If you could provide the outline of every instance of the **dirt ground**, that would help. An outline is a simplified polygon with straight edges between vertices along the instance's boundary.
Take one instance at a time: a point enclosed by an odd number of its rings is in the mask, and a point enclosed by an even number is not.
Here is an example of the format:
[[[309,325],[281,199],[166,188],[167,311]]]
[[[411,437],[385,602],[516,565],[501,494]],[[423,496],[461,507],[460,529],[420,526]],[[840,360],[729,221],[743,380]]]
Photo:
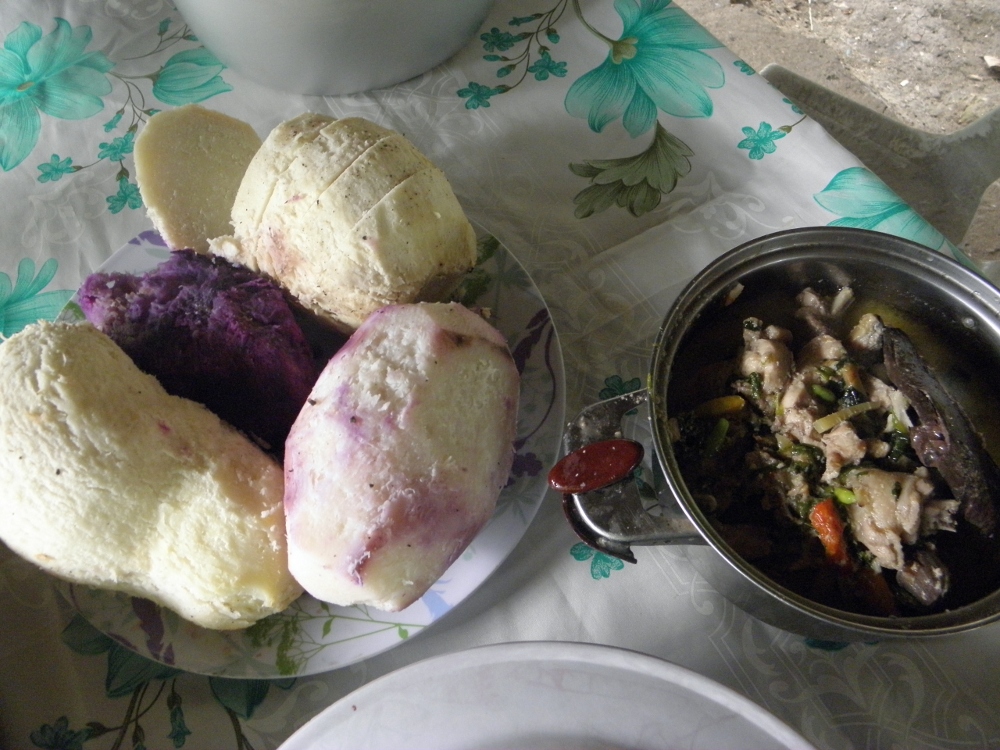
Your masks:
[[[677,0],[678,4],[741,57],[759,70],[773,61],[904,124],[937,135],[953,133],[1000,106],[1000,67],[991,68],[983,57],[1000,58],[1000,0]],[[988,188],[962,244],[971,255],[982,260],[1000,260],[1000,180]]]

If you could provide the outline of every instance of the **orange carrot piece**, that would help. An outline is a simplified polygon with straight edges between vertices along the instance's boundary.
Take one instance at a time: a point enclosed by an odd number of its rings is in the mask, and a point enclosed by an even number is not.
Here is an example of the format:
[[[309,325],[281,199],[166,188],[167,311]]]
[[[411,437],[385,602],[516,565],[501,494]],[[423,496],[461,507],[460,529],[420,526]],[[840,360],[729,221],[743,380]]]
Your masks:
[[[840,566],[846,566],[850,564],[847,545],[844,535],[844,525],[832,498],[827,498],[816,505],[809,514],[810,521],[824,547],[828,560]]]

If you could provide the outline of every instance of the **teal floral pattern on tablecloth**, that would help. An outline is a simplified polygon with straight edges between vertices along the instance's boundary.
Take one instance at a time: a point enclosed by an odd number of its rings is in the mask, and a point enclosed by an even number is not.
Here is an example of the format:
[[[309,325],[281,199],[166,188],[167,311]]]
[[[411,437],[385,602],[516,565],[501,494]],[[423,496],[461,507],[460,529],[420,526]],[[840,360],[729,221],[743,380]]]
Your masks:
[[[175,52],[164,64],[149,74],[126,75],[115,70],[116,64],[101,50],[87,50],[94,38],[88,26],[74,27],[63,18],[54,18],[54,29],[46,35],[39,25],[25,21],[7,35],[0,50],[0,166],[7,173],[22,163],[35,149],[43,128],[42,114],[62,120],[87,120],[105,109],[105,101],[117,81],[127,89],[125,102],[102,127],[107,134],[124,127],[124,134],[100,142],[92,161],[62,154],[53,154],[36,166],[38,183],[51,183],[88,168],[107,163],[116,164],[116,193],[106,197],[108,211],[113,214],[129,209],[137,210],[144,205],[125,161],[132,153],[138,125],[160,110],[149,106],[139,81],[151,82],[151,95],[165,104],[176,106],[200,102],[233,89],[220,75],[225,68],[213,54],[202,47]],[[156,47],[135,60],[149,58],[182,42],[198,42],[185,25],[173,31],[170,17],[159,24]]]
[[[137,184],[130,182],[130,174],[124,163],[126,158],[132,154],[134,149],[135,129],[128,130],[124,135],[99,144],[97,163],[103,160],[119,163],[119,170],[117,176],[118,191],[115,195],[105,198],[111,214],[119,213],[125,208],[138,209],[143,205]],[[72,158],[60,159],[59,155],[53,154],[48,163],[38,165],[39,174],[38,181],[42,183],[59,181],[64,175],[72,174],[86,167],[74,165]]]
[[[737,144],[737,148],[749,150],[748,157],[753,160],[761,160],[766,154],[773,154],[776,150],[775,142],[785,137],[787,133],[780,129],[775,130],[768,122],[761,122],[757,129],[748,126],[742,128],[744,139]]]
[[[822,640],[810,638],[806,638],[804,642],[808,646],[821,651],[834,652],[840,651],[848,647],[850,644],[845,642]]]
[[[73,160],[70,158],[61,159],[58,155],[53,154],[48,163],[39,164],[37,168],[41,174],[37,179],[41,183],[58,181],[63,176],[77,171],[79,167],[73,165]]]
[[[605,379],[604,381],[605,387],[599,391],[599,398],[602,400],[629,393],[633,393],[642,387],[642,382],[640,378],[636,377],[626,381],[621,376],[616,374]]]
[[[568,75],[567,63],[553,59],[551,47],[561,40],[555,26],[569,5],[587,30],[610,48],[605,62],[576,80],[567,93],[564,106],[569,115],[586,119],[593,132],[601,132],[608,123],[619,120],[634,138],[649,131],[656,121],[658,111],[677,117],[711,117],[714,105],[706,90],[721,88],[726,80],[721,64],[703,50],[722,48],[722,44],[670,0],[615,0],[614,6],[623,23],[622,35],[614,40],[586,22],[578,0],[558,0],[550,10],[511,19],[510,27],[535,25],[533,29],[514,33],[495,27],[480,35],[486,61],[503,63],[496,71],[497,78],[507,78],[522,68],[520,78],[493,87],[474,81],[456,92],[469,110],[490,106],[490,98],[510,91],[524,81],[530,72],[538,82]],[[754,71],[744,63],[740,71],[751,75]],[[506,54],[524,43],[524,48],[515,54]]]
[[[470,82],[467,86],[457,91],[458,96],[466,99],[465,107],[471,110],[490,107],[490,97],[504,92],[504,87],[490,87],[474,82]]]
[[[806,119],[805,113],[785,97],[782,102],[788,105],[792,113],[798,116],[798,120],[790,124],[786,124],[775,127],[770,123],[762,121],[756,129],[751,126],[746,126],[741,129],[743,138],[737,145],[737,149],[746,149],[750,160],[761,161],[765,156],[776,152],[777,146],[775,142],[784,138]]]
[[[566,76],[567,71],[565,62],[558,62],[553,60],[548,51],[544,51],[538,60],[527,67],[527,72],[532,73],[536,81],[543,81],[548,80],[549,76],[562,77]]]
[[[493,87],[472,81],[465,87],[456,92],[459,97],[466,99],[465,107],[471,110],[490,107],[490,98],[510,91],[522,83],[530,73],[538,82],[567,76],[567,63],[552,58],[550,45],[558,44],[560,38],[555,26],[565,11],[568,0],[558,0],[554,7],[545,12],[511,19],[508,24],[512,28],[530,27],[513,33],[494,26],[479,36],[486,54],[483,59],[492,63],[503,63],[496,71],[496,77],[507,81]],[[523,43],[523,50],[510,52]],[[520,75],[514,76],[519,69]]]
[[[115,195],[107,197],[106,200],[110,213],[118,213],[127,207],[133,209],[138,209],[143,205],[140,193],[137,184],[129,182],[128,177],[121,177],[118,181],[119,189]]]
[[[498,79],[512,79],[492,87],[473,80],[456,92],[469,110],[490,107],[492,98],[518,87],[531,73],[538,82],[567,76],[568,64],[552,58],[552,46],[561,40],[555,26],[570,6],[586,30],[609,48],[605,61],[576,80],[570,87],[563,102],[568,115],[585,119],[592,131],[598,133],[617,120],[634,139],[656,128],[648,147],[634,155],[604,159],[590,159],[570,164],[570,170],[591,183],[574,197],[574,215],[582,220],[616,205],[638,218],[658,207],[663,195],[670,193],[691,170],[692,149],[658,122],[659,112],[679,118],[709,118],[715,108],[707,90],[722,88],[726,76],[720,63],[704,51],[723,47],[714,37],[670,0],[614,0],[614,8],[624,24],[619,39],[611,39],[588,22],[578,0],[559,0],[549,10],[511,19],[510,28],[532,27],[515,33],[495,27],[480,35],[487,62],[502,63],[495,73]]]
[[[690,157],[695,155],[688,146],[665,130],[660,124],[656,123],[654,138],[648,149],[633,156],[614,159],[597,159],[571,164],[570,168],[573,173],[590,180],[591,185],[576,195],[574,201],[576,218],[585,218],[615,205],[626,209],[634,216],[638,217],[654,209],[660,204],[662,196],[674,190],[679,180],[691,171]]]
[[[965,254],[907,204],[871,171],[863,167],[851,167],[838,173],[814,199],[820,206],[840,217],[830,222],[830,226],[859,228],[892,234],[936,250],[947,249],[957,260],[972,268],[976,268]]]
[[[81,615],[75,615],[62,632],[61,639],[75,653],[85,656],[106,655],[105,693],[110,700],[128,698],[124,716],[108,725],[99,721],[88,721],[81,729],[73,729],[67,716],[61,716],[33,731],[29,738],[33,746],[50,750],[75,750],[100,737],[106,737],[109,747],[160,747],[159,737],[146,738],[147,728],[154,719],[170,727],[166,737],[174,748],[182,748],[192,731],[187,727],[181,689],[177,680],[185,673],[136,654],[92,626]],[[233,728],[236,748],[250,748],[241,722],[249,720],[273,687],[287,691],[294,683],[295,679],[269,680],[208,678],[211,693]]]
[[[565,108],[570,115],[587,119],[592,130],[599,132],[609,123],[620,118],[625,129],[634,137],[648,132],[656,122],[658,110],[676,117],[710,117],[714,104],[705,89],[722,88],[726,79],[721,65],[702,50],[722,47],[719,42],[670,0],[616,0],[615,7],[624,24],[621,37],[615,41],[588,26],[592,32],[609,45],[610,50],[603,64],[576,80],[566,95]],[[579,3],[575,0],[574,4],[579,14]]]
[[[123,136],[115,138],[109,142],[103,142],[99,144],[98,158],[113,161],[121,162],[125,157],[133,152],[134,147],[135,131],[130,130]]]
[[[115,66],[101,51],[85,51],[93,36],[89,27],[72,28],[63,18],[55,18],[55,30],[44,36],[39,26],[25,21],[7,36],[0,51],[0,167],[9,172],[30,154],[37,142],[41,129],[41,113],[61,119],[72,120],[86,119],[101,111],[104,105],[102,97],[111,92],[112,85],[106,74]]]
[[[830,226],[858,228],[888,232],[936,249],[943,245],[944,237],[923,219],[873,173],[864,167],[852,167],[838,173],[814,199],[819,205],[840,217],[830,222]]]
[[[23,258],[18,265],[16,282],[12,285],[11,280],[8,274],[0,272],[0,333],[4,337],[8,337],[18,332],[28,325],[40,319],[53,319],[72,296],[74,290],[58,290],[42,291],[51,281],[55,275],[58,265],[56,260],[50,259],[43,263],[36,276],[34,260]]]
[[[585,543],[579,542],[571,547],[570,554],[577,560],[583,562],[590,561],[590,574],[595,581],[604,578],[609,578],[612,572],[623,569],[625,565],[623,561],[596,550]]]
[[[721,65],[702,50],[722,47],[718,41],[669,0],[616,0],[615,9],[623,21],[622,35],[614,41],[586,23],[577,0],[573,6],[587,29],[611,48],[604,62],[572,83],[564,102],[569,115],[586,119],[592,131],[601,132],[609,123],[621,119],[622,125],[634,139],[656,127],[652,141],[645,150],[633,156],[589,161],[569,166],[574,173],[590,180],[592,184],[574,197],[575,215],[582,219],[616,205],[639,217],[658,207],[663,195],[672,192],[680,179],[691,172],[692,149],[658,123],[658,111],[682,118],[710,117],[714,106],[706,89],[721,88],[726,80]]]
[[[225,82],[220,75],[225,68],[215,56],[205,48],[198,48],[177,53],[167,60],[161,70],[151,75],[153,95],[162,102],[176,106],[200,102],[212,97],[232,90],[232,86]]]
[[[605,387],[599,391],[598,396],[600,400],[605,400],[637,391],[642,387],[642,382],[640,378],[636,377],[626,381],[621,376],[616,374],[605,379],[604,382]],[[625,413],[625,416],[631,416],[638,413],[638,409],[632,409]]]
[[[794,113],[798,115],[804,115],[804,111],[797,105],[788,98],[782,98],[782,102],[789,106]]]

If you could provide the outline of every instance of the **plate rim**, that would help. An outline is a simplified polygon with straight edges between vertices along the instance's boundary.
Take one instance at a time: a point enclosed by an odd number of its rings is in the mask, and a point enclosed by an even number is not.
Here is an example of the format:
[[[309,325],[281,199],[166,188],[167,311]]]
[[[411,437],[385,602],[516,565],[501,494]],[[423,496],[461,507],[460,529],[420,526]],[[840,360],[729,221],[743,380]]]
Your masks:
[[[791,750],[816,750],[814,746],[792,727],[743,694],[696,671],[660,657],[629,648],[599,643],[550,640],[528,640],[486,644],[424,658],[378,677],[353,690],[325,708],[300,727],[279,746],[278,750],[306,750],[324,739],[325,724],[335,722],[341,725],[357,715],[355,705],[377,695],[391,685],[426,682],[436,675],[446,673],[451,677],[457,673],[500,664],[511,665],[522,663],[573,663],[591,667],[602,667],[630,674],[640,674],[686,690],[729,710],[752,723]]]
[[[54,586],[71,608],[82,616],[99,631],[109,636],[133,653],[169,667],[207,676],[237,679],[281,680],[309,676],[352,666],[391,650],[422,633],[443,619],[496,574],[513,552],[533,522],[547,494],[543,471],[539,474],[542,484],[537,499],[533,500],[522,531],[505,552],[465,594],[445,611],[431,616],[409,639],[401,638],[389,644],[370,650],[359,656],[347,658],[340,663],[311,666],[314,657],[307,660],[302,670],[287,674],[260,674],[246,669],[230,671],[227,664],[216,668],[202,664],[176,663],[173,652],[169,661],[148,650],[143,650],[125,639],[93,622],[86,612],[76,603],[76,589],[93,590],[82,584],[74,584],[51,576]],[[551,362],[553,391],[550,413],[541,424],[557,426],[558,430],[549,447],[555,457],[560,449],[562,428],[566,412],[566,379],[565,362],[560,337],[548,303],[534,279],[521,262],[501,239],[480,224],[471,222],[476,232],[477,243],[491,237],[500,249],[517,266],[527,279],[532,296],[536,297],[547,314],[552,343],[548,358]],[[170,250],[155,231],[147,229],[138,233],[105,259],[94,273],[99,273],[126,251],[138,252],[159,249],[168,254]],[[58,317],[63,318],[69,308],[76,304],[79,286]],[[492,523],[492,518],[483,531]],[[390,616],[401,613],[386,613]],[[78,320],[79,316],[69,313]]]

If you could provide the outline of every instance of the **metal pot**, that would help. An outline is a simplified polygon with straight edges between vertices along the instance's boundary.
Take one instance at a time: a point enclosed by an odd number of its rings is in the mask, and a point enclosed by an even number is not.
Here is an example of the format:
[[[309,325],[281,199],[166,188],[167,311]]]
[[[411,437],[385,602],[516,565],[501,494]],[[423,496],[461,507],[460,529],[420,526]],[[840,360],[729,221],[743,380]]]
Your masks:
[[[688,344],[718,327],[721,318],[741,319],[738,315],[791,300],[806,286],[830,292],[849,285],[859,298],[875,299],[932,330],[938,340],[947,342],[948,351],[980,372],[1000,372],[1000,292],[973,271],[940,253],[894,236],[856,229],[816,228],[782,232],[751,241],[717,259],[693,279],[675,301],[656,338],[646,389],[587,407],[568,427],[563,439],[567,453],[599,440],[621,436],[623,415],[647,401],[654,447],[668,489],[654,514],[646,510],[635,481],[622,481],[600,490],[564,496],[564,508],[571,526],[587,543],[611,555],[633,562],[632,545],[685,544],[694,567],[726,598],[767,623],[795,633],[826,640],[851,641],[950,634],[974,628],[1000,618],[1000,589],[970,603],[935,615],[883,617],[855,614],[821,605],[780,586],[734,552],[710,522],[685,485],[666,427],[681,383],[673,377],[687,368],[684,358],[695,356]],[[737,285],[743,289],[737,304],[727,306]]]

